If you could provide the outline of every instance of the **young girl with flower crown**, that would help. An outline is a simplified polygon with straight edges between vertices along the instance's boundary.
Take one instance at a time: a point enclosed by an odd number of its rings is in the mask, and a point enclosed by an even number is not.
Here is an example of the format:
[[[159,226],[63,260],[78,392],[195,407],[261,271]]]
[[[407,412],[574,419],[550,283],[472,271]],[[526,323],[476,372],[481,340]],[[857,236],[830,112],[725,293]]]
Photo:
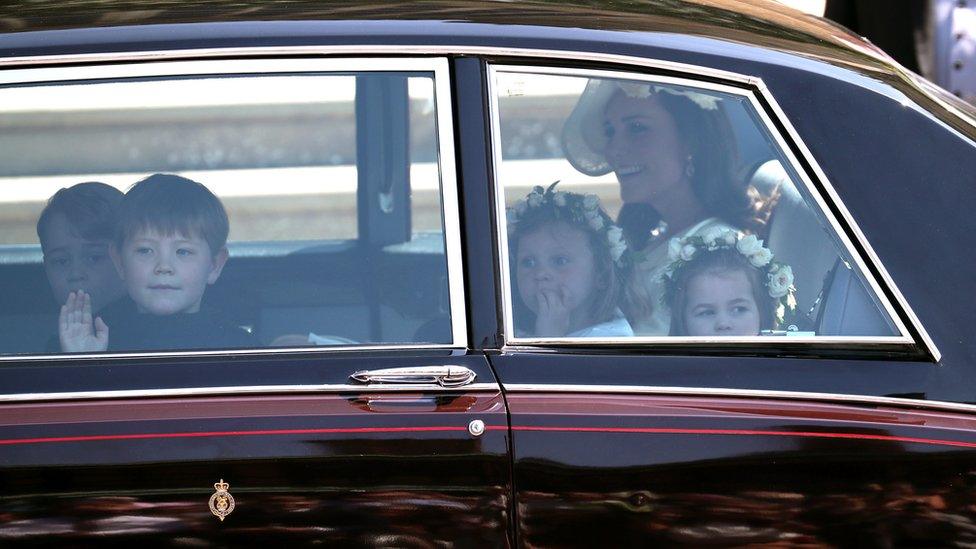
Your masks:
[[[515,297],[515,329],[518,334],[537,337],[610,337],[633,336],[633,331],[618,307],[621,288],[619,273],[625,248],[621,229],[613,225],[610,218],[602,209],[596,196],[555,190],[555,183],[547,189],[537,187],[507,212],[509,242]]]
[[[670,240],[669,257],[671,261],[664,274],[665,296],[671,311],[670,335],[689,336],[757,336],[764,330],[773,330],[783,321],[786,311],[795,309],[795,303],[792,271],[790,266],[772,261],[773,254],[755,235],[744,236],[732,230],[723,229],[696,236]]]

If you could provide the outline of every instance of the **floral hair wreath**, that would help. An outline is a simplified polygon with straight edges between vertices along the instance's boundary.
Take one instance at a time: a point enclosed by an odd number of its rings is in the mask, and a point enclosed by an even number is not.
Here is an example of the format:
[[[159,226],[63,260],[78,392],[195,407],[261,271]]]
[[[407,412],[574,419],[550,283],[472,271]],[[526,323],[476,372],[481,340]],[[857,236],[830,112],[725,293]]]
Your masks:
[[[777,322],[782,324],[787,310],[794,311],[796,306],[794,278],[791,267],[786,264],[773,261],[773,254],[770,249],[763,246],[763,242],[754,235],[744,235],[732,229],[716,229],[705,233],[683,238],[672,238],[669,243],[668,254],[671,263],[666,267],[663,278],[665,286],[665,300],[670,302],[676,291],[675,282],[682,270],[704,254],[724,249],[731,249],[736,251],[747,259],[750,265],[765,273],[764,284],[769,296],[777,301],[775,316]]]
[[[604,234],[613,262],[619,267],[623,267],[624,253],[627,248],[621,228],[612,223],[608,215],[601,209],[599,197],[594,194],[584,194],[555,190],[557,180],[547,188],[537,186],[524,198],[519,200],[506,210],[506,216],[509,236],[513,234],[519,222],[534,211],[544,208],[552,208],[557,219],[585,225],[595,232]]]
[[[650,97],[652,93],[667,93],[673,95],[686,97],[702,109],[707,110],[718,110],[719,97],[692,90],[681,89],[638,82],[617,82],[618,87],[630,98],[643,99]]]

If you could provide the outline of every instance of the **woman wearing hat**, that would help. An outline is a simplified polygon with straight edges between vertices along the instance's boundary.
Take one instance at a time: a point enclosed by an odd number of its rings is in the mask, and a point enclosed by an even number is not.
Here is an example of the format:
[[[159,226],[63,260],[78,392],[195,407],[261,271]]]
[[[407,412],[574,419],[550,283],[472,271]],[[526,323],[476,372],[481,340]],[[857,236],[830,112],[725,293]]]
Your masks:
[[[661,300],[664,289],[661,278],[668,263],[667,241],[724,229],[751,232],[761,225],[759,194],[735,175],[738,161],[734,135],[722,105],[723,97],[683,87],[615,80],[590,80],[563,129],[563,146],[568,160],[582,173],[595,176],[613,171],[618,179],[623,204],[617,222],[624,230],[630,248],[635,251],[628,298],[628,312],[637,335],[668,335],[671,314]]]

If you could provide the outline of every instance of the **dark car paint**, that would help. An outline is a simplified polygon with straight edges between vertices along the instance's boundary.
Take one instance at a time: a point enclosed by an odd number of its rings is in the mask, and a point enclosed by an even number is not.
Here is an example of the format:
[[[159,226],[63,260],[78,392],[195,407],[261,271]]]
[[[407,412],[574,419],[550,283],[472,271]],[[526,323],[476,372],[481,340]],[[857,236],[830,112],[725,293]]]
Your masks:
[[[440,394],[374,394],[271,396],[146,400],[62,404],[46,403],[7,406],[0,420],[0,447],[3,452],[0,544],[51,542],[86,545],[102,539],[119,545],[145,542],[162,533],[174,546],[181,537],[203,546],[248,545],[261,542],[306,545],[322,539],[360,545],[422,546],[452,544],[479,546],[498,544],[507,538],[507,517],[510,504],[507,422],[501,394],[459,392]],[[226,479],[237,502],[235,512],[218,528],[205,503],[220,478]],[[469,434],[467,424],[473,416],[484,420],[488,431],[478,438]]]
[[[175,3],[155,12],[134,11],[141,3],[88,3],[85,10],[55,10],[53,5],[7,5],[0,51],[3,56],[304,45],[391,45],[486,46],[624,54],[719,69],[761,78],[802,138],[943,354],[941,363],[898,354],[819,350],[789,353],[776,349],[505,349],[499,314],[483,60],[537,64],[568,62],[507,56],[459,57],[452,65],[471,348],[486,353],[507,393],[513,435],[505,442],[499,408],[494,408],[480,447],[461,431],[425,437],[392,435],[403,448],[367,460],[373,435],[349,435],[327,462],[366,486],[363,492],[296,454],[315,448],[310,441],[282,434],[228,438],[224,452],[202,453],[196,445],[173,437],[168,460],[145,465],[142,447],[131,441],[36,442],[83,463],[94,447],[111,453],[120,465],[76,467],[43,466],[32,450],[15,463],[2,448],[4,486],[22,486],[0,496],[6,520],[23,517],[38,530],[62,531],[77,518],[142,517],[157,504],[185,522],[156,522],[118,539],[137,540],[177,527],[221,546],[263,539],[330,539],[378,545],[514,541],[499,533],[507,530],[525,545],[602,544],[606,542],[847,545],[932,544],[972,541],[973,415],[814,402],[725,398],[630,395],[638,387],[757,389],[899,397],[923,401],[976,402],[973,367],[976,357],[971,300],[976,263],[964,259],[975,244],[972,144],[945,127],[974,138],[973,125],[946,110],[869,46],[854,42],[842,29],[785,11],[755,11],[731,1],[696,4],[679,2],[549,3],[420,2],[408,4],[305,4]],[[376,356],[352,352],[343,360],[326,355],[181,360],[160,370],[176,359],[134,359],[119,365],[27,364],[2,371],[5,392],[260,384],[341,382],[350,363],[377,363]],[[249,429],[317,428],[321,424],[289,407],[289,397],[271,396],[289,411],[272,417],[229,411],[226,419],[165,419],[163,432],[225,432],[227,420]],[[1,418],[12,418],[6,439],[105,434],[71,421],[50,421],[41,429],[5,404]],[[220,475],[241,489],[240,510],[221,526],[202,505]],[[482,472],[476,490],[462,468],[448,467],[448,482],[432,472],[446,463],[432,440],[449,444]],[[343,407],[356,425],[381,417],[350,405],[361,396],[321,397]],[[253,406],[250,398],[181,399],[172,406]],[[155,414],[97,426],[123,433],[145,432]],[[619,386],[620,396],[585,390],[587,385]],[[270,460],[281,440],[298,453]],[[514,485],[502,464],[510,441]],[[558,384],[578,386],[573,394],[543,392]],[[348,493],[323,496],[317,486],[348,488]],[[148,401],[133,403],[126,412],[154,409]],[[178,461],[181,448],[197,458],[188,465]],[[457,412],[448,412],[451,427],[465,426]],[[249,447],[255,456],[222,462]],[[449,528],[436,513],[452,517],[463,525]],[[64,402],[69,417],[86,404]],[[383,355],[380,364],[399,363],[395,355]],[[573,66],[611,67],[587,60]],[[236,519],[242,530],[221,531]],[[498,406],[497,395],[476,396]],[[434,525],[419,532],[403,525]]]
[[[976,538],[976,511],[973,490],[976,485],[976,441],[973,418],[967,415],[775,401],[599,394],[509,394],[515,445],[517,495],[521,542],[528,546],[663,544],[738,546],[937,546],[970,543]]]

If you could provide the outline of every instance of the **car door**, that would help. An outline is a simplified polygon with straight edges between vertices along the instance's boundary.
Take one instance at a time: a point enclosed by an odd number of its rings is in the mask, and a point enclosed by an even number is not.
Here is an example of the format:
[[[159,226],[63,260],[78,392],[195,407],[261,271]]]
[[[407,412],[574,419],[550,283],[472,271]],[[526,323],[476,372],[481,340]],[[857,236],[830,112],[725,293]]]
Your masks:
[[[606,67],[573,66],[572,54],[561,55],[560,65],[511,53],[486,69],[492,126],[505,343],[491,361],[504,388],[511,416],[519,541],[527,545],[665,544],[710,545],[894,545],[963,542],[973,537],[972,486],[976,432],[972,407],[963,403],[926,401],[926,393],[944,360],[818,168],[788,124],[769,92],[749,77],[634,58],[601,55]],[[781,200],[761,236],[775,258],[793,264],[796,285],[788,292],[796,302],[780,324],[752,335],[710,336],[647,334],[628,335],[541,333],[529,292],[520,289],[522,261],[513,251],[523,244],[519,223],[534,223],[546,213],[581,232],[610,232],[585,213],[587,201],[613,211],[620,208],[619,183],[607,167],[602,175],[572,155],[589,137],[572,142],[567,129],[587,122],[580,110],[593,90],[607,87],[635,102],[661,93],[690,99],[698,108],[725,116],[740,152],[760,168],[746,172],[756,192],[773,190]],[[726,248],[732,253],[747,253],[709,237],[685,233],[670,256],[669,281],[698,256]],[[663,298],[652,306],[676,303],[666,280]],[[654,253],[653,231],[650,244],[635,261]],[[536,153],[547,140],[562,146]],[[596,111],[598,126],[609,107]]]
[[[4,132],[2,275],[10,300],[5,299],[0,371],[0,545],[13,546],[55,542],[68,545],[117,544],[227,545],[341,543],[382,546],[508,545],[511,488],[506,406],[485,354],[469,344],[448,64],[440,58],[231,59],[135,63],[120,54],[102,63],[65,66],[36,59],[37,68],[3,70],[0,91]],[[59,294],[48,286],[47,270],[61,265],[74,269],[71,291],[88,288],[82,266],[106,260],[107,243],[96,253],[54,261],[55,250],[38,246],[34,226],[44,206],[69,218],[79,233],[90,224],[47,199],[58,190],[93,179],[122,191],[153,172],[167,172],[201,183],[223,204],[230,222],[229,257],[219,278],[205,290],[202,306],[252,342],[246,346],[159,347],[149,332],[142,347],[72,354],[60,352],[56,328]],[[135,327],[163,322],[140,312],[129,318]],[[109,321],[109,340],[123,328],[106,312],[95,310]]]

